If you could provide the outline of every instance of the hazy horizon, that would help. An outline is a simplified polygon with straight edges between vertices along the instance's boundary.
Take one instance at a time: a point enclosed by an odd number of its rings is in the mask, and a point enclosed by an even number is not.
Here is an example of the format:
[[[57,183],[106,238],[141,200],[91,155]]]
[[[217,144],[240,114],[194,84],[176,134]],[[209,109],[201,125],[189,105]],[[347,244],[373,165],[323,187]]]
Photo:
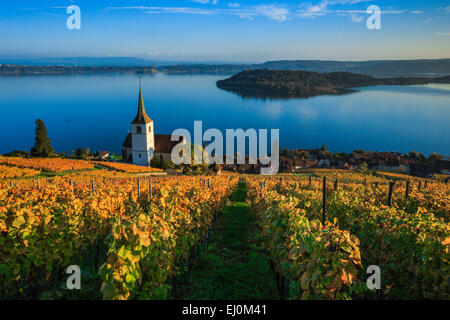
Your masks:
[[[36,61],[43,60],[41,61],[61,60],[80,59],[105,60],[106,63],[108,59],[133,59],[157,63],[159,64],[163,63],[182,64],[233,64],[261,64],[269,62],[282,61],[311,61],[334,62],[359,62],[382,61],[409,61],[432,60],[449,60],[450,57],[438,58],[428,58],[406,59],[363,59],[357,60],[321,59],[273,59],[253,61],[222,60],[203,60],[193,61],[177,59],[171,60],[161,60],[146,58],[142,58],[134,56],[125,57],[117,56],[112,57],[92,56],[72,56],[50,57],[45,56],[39,57],[40,56],[32,57],[4,56],[0,56],[0,62],[9,60],[24,61]]]

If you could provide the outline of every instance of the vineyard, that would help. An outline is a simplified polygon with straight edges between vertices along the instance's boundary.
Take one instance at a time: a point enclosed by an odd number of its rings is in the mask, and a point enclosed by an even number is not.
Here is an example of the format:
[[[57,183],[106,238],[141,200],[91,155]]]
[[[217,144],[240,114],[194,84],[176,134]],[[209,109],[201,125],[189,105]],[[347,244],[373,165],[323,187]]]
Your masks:
[[[13,178],[18,178],[34,176],[41,174],[39,173],[41,172],[33,169],[26,169],[28,168],[21,169],[16,167],[12,167],[3,165],[0,165],[0,179]]]
[[[22,168],[27,168],[42,171],[59,173],[60,172],[78,170],[92,169],[94,166],[90,162],[81,160],[76,160],[57,158],[32,158],[34,159],[7,157],[0,157],[0,164],[12,166]]]
[[[377,181],[368,185],[353,183],[340,184],[336,182],[327,183],[325,179],[319,180],[291,178],[273,179],[263,181],[248,180],[251,201],[257,213],[268,252],[279,273],[290,289],[288,293],[290,298],[315,299],[370,298],[376,297],[374,293],[368,291],[365,285],[365,271],[370,264],[380,266],[383,276],[383,288],[375,294],[384,299],[450,299],[449,287],[450,229],[448,222],[450,211],[449,190],[445,184],[435,184],[413,189],[410,182],[393,189],[393,183],[388,186]]]
[[[103,167],[123,172],[132,173],[141,173],[158,172],[162,172],[163,170],[161,169],[141,166],[129,164],[114,162],[108,162],[92,161],[92,163],[96,164]]]
[[[380,174],[376,176],[338,170],[315,170],[303,175],[281,175],[269,177],[245,175],[205,176],[135,176],[141,171],[120,164],[114,168],[94,169],[93,163],[74,160],[1,158],[0,173],[0,299],[232,299],[450,299],[450,224],[450,191],[445,183],[400,175],[394,181]],[[78,265],[82,271],[83,283],[82,290],[68,290],[65,286],[68,265]],[[382,290],[369,290],[366,284],[367,268],[372,265],[379,265],[382,275]],[[41,170],[67,173],[49,178],[39,176]]]
[[[100,295],[93,298],[118,299],[146,299],[165,298],[169,288],[168,281],[176,275],[179,263],[189,258],[190,251],[204,239],[215,218],[215,214],[221,211],[237,182],[237,178],[217,178],[207,181],[198,177],[146,178],[137,179],[99,176],[89,175],[90,180],[85,180],[79,175],[53,178],[49,181],[39,185],[33,180],[23,180],[12,186],[5,181],[0,182],[0,284],[1,296],[5,298],[58,298],[59,290],[50,290],[47,284],[60,283],[67,265],[78,264],[85,270],[90,270],[88,276],[93,279],[89,286],[98,286],[97,290]]]

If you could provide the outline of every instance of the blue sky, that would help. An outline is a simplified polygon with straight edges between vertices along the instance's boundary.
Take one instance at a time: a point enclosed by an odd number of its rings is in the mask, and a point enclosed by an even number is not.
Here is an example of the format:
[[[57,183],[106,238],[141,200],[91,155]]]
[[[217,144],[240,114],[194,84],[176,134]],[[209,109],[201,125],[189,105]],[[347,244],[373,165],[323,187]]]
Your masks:
[[[146,58],[151,60],[257,62],[278,59],[319,59],[342,60],[444,58],[450,58],[450,4],[449,0],[441,1],[327,0],[293,1],[186,0],[170,1],[156,0],[72,0],[2,0],[0,4],[0,57],[16,58],[93,56],[98,57],[117,56]],[[68,30],[66,26],[66,7],[73,3],[81,8],[81,30]],[[378,5],[381,9],[382,30],[370,30],[365,26],[368,15],[365,10],[371,5]]]

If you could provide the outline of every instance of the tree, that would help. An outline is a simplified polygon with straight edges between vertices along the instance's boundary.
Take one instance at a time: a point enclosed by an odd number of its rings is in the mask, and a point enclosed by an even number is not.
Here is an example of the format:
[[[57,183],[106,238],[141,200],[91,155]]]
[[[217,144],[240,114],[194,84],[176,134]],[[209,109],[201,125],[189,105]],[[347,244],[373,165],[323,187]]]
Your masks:
[[[80,147],[76,149],[74,155],[75,153],[75,157],[81,159],[84,155],[84,149]]]
[[[171,159],[167,159],[166,162],[166,163],[168,166],[168,168],[175,168],[175,165]]]
[[[308,159],[309,157],[309,152],[305,151],[301,151],[300,154],[300,158],[303,159]]]
[[[183,173],[184,175],[188,175],[192,174],[192,171],[190,166],[184,166],[183,169]]]
[[[203,166],[201,165],[197,165],[192,168],[192,173],[195,175],[200,175],[204,173]]]
[[[86,160],[88,160],[92,158],[91,152],[89,148],[87,147],[83,149],[83,148],[80,147],[76,149],[74,154],[76,158]]]
[[[359,172],[362,173],[367,173],[368,169],[368,166],[366,162],[364,162],[360,165],[359,170]]]
[[[428,159],[431,160],[442,160],[443,158],[443,156],[437,153],[431,153]]]
[[[36,122],[35,141],[35,145],[31,150],[32,157],[33,156],[48,157],[54,153],[54,150],[50,143],[50,141],[46,127],[43,121],[37,118]]]
[[[82,159],[86,160],[90,160],[92,158],[90,148],[86,147],[83,152]]]
[[[168,163],[162,158],[161,160],[161,164],[160,168],[164,170],[167,170],[169,167]]]
[[[220,165],[215,162],[209,166],[209,170],[210,170],[215,173],[217,174],[221,169]]]
[[[409,158],[414,159],[419,159],[419,153],[417,151],[413,150],[411,151],[410,151],[408,155],[409,155]]]
[[[154,168],[160,168],[161,166],[161,158],[159,157],[153,156],[153,157],[150,162],[150,166]]]

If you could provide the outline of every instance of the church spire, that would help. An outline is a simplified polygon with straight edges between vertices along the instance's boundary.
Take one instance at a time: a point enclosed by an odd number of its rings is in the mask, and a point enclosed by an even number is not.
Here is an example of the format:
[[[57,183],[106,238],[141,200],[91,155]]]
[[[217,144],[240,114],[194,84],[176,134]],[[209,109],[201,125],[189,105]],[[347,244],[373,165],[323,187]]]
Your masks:
[[[141,85],[141,79],[139,79],[139,89],[138,108],[138,112],[136,117],[133,121],[132,124],[146,124],[153,121],[149,118],[145,111],[145,108],[142,94]]]

